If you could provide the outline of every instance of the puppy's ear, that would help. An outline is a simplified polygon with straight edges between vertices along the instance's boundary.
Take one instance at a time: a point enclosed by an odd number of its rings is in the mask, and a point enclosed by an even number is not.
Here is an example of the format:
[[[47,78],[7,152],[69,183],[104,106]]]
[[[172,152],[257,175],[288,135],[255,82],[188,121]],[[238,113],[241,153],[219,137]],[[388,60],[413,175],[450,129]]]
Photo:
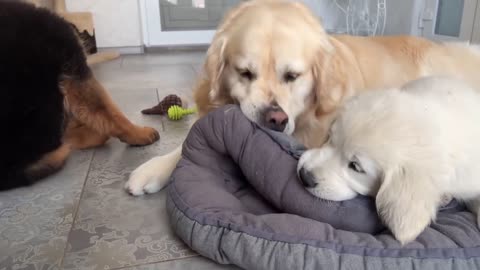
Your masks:
[[[436,217],[437,207],[441,199],[441,195],[439,191],[436,187],[432,178],[436,176],[429,175],[425,170],[404,166],[386,172],[382,183],[376,197],[376,204],[378,213],[381,219],[391,231],[395,237],[402,245],[414,240],[430,223]]]

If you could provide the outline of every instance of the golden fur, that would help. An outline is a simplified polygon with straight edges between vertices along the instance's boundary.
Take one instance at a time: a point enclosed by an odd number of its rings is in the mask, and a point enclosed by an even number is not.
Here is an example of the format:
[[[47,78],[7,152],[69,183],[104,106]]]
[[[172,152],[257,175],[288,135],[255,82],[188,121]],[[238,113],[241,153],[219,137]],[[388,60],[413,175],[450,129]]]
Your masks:
[[[260,41],[260,51],[264,52],[260,74],[272,73],[277,59],[268,51],[275,50],[279,43],[287,50],[298,48],[301,43],[305,60],[310,69],[314,82],[314,92],[311,99],[306,101],[308,105],[304,112],[295,119],[298,124],[293,134],[309,146],[317,146],[322,145],[331,115],[344,100],[364,90],[393,87],[426,75],[449,75],[458,77],[477,85],[480,83],[480,51],[465,44],[438,44],[422,38],[409,36],[373,37],[336,36],[327,34],[315,17],[304,5],[294,2],[261,0],[246,2],[227,14],[216,35],[208,52],[204,68],[204,76],[195,89],[195,101],[202,115],[219,106],[236,102],[229,94],[229,89],[222,89],[223,74],[238,52],[245,52],[242,46],[253,46],[256,40]],[[291,39],[284,39],[285,35],[275,35],[276,24],[267,19],[252,20],[252,18],[271,18],[273,13],[276,18],[285,18],[293,31]],[[270,80],[267,86],[262,87],[262,91],[276,92],[275,80]],[[273,42],[263,42],[265,36]],[[310,36],[302,37],[302,32]]]
[[[309,147],[318,147],[324,143],[329,127],[337,109],[346,99],[364,91],[399,86],[409,81],[428,75],[450,75],[479,86],[480,74],[480,50],[473,46],[455,43],[441,44],[417,37],[403,36],[375,37],[335,36],[327,34],[321,24],[308,8],[298,2],[278,0],[252,0],[241,4],[226,15],[217,32],[208,51],[202,75],[194,91],[194,98],[201,117],[213,109],[229,103],[239,104],[246,116],[253,121],[263,122],[262,111],[271,104],[278,104],[290,118],[284,133],[292,135]],[[178,161],[181,150],[177,149],[167,156],[155,158],[136,169],[126,184],[126,190],[135,195],[156,192],[168,182],[173,163]],[[253,71],[254,79],[245,79],[241,74],[246,71]],[[296,78],[293,82],[284,79],[287,72],[294,73]]]

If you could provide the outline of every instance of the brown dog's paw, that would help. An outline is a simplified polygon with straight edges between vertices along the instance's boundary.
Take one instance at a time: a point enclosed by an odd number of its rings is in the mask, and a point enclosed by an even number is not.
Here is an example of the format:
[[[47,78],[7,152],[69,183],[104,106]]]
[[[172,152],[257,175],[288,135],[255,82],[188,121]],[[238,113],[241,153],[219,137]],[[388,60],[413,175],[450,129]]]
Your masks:
[[[135,129],[128,132],[128,134],[123,136],[118,136],[121,141],[133,146],[139,146],[148,145],[153,143],[160,139],[160,136],[158,131],[153,128],[149,127],[135,127]]]

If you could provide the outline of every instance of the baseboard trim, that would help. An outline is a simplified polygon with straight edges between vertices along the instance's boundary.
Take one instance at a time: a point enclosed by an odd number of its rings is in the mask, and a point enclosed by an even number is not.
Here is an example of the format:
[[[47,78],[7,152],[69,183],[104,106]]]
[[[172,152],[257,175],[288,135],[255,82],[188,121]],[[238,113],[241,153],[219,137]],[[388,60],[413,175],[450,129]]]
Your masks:
[[[105,51],[113,51],[118,52],[118,53],[123,55],[126,54],[141,54],[145,53],[145,49],[144,46],[130,46],[128,47],[104,47],[98,48],[99,53],[100,52]]]
[[[145,47],[145,52],[150,53],[172,52],[179,51],[185,52],[192,51],[205,51],[209,48],[209,44],[197,44],[193,45],[178,45],[158,46]]]
[[[209,48],[209,44],[196,44],[194,45],[183,45],[155,46],[149,47],[141,46],[119,47],[102,47],[98,48],[99,52],[109,51],[113,51],[117,52],[122,55],[131,54],[157,53],[172,52],[178,52],[201,51],[205,51]]]

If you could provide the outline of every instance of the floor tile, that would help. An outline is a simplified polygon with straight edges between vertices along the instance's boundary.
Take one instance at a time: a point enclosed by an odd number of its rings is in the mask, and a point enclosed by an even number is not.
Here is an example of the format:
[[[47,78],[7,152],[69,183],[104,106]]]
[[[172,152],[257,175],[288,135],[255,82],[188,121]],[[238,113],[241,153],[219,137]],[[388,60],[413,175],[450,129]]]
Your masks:
[[[189,131],[190,127],[196,119],[193,115],[184,117],[182,120],[174,121],[170,120],[166,117],[162,117],[163,130],[162,135],[163,140],[162,143],[166,149],[173,149],[178,146],[182,144]]]
[[[123,186],[130,172],[138,165],[149,157],[158,154],[158,145],[141,148],[129,148],[118,142],[111,142],[108,146],[96,151],[90,172],[81,201],[77,217],[69,239],[69,247],[64,262],[64,269],[99,269],[114,268],[143,263],[157,262],[190,256],[194,254],[175,236],[170,227],[165,207],[166,191],[138,198],[130,196],[123,190]]]
[[[123,268],[142,264],[149,269],[226,269],[198,256],[186,247],[174,234],[170,227],[165,208],[166,191],[138,198],[131,197],[123,191],[123,186],[130,172],[142,163],[155,156],[167,153],[182,143],[194,118],[190,115],[179,121],[170,121],[166,117],[155,115],[151,116],[141,115],[140,110],[157,105],[158,99],[170,94],[177,94],[188,99],[192,108],[191,96],[192,86],[204,57],[204,52],[176,54],[123,56],[116,60],[95,65],[93,69],[97,77],[107,89],[113,99],[132,122],[157,128],[161,136],[160,142],[144,147],[130,147],[113,138],[106,145],[98,149],[73,153],[64,170],[32,187],[0,193],[0,269],[88,269]]]
[[[129,268],[124,269],[126,270],[241,270],[237,267],[232,265],[221,265],[200,256],[179,260],[175,260],[156,264],[143,265],[135,267]]]
[[[184,121],[175,122],[165,121],[162,117],[157,115],[146,117],[139,114],[138,106],[142,108],[157,103],[157,97],[156,92],[150,89],[138,90],[119,90],[113,89],[112,97],[127,115],[131,119],[141,124],[159,123],[162,140],[150,146],[140,147],[130,147],[115,140],[110,141],[107,145],[96,150],[90,171],[79,206],[79,210],[69,239],[68,248],[63,265],[64,269],[109,269],[145,263],[159,262],[187,257],[194,255],[174,234],[170,227],[165,207],[166,191],[138,198],[130,196],[123,190],[123,186],[130,172],[142,163],[154,156],[168,152],[178,145],[186,134],[188,126]],[[167,126],[168,132],[164,131]]]
[[[161,119],[156,115],[145,115],[141,113],[141,110],[154,106],[158,104],[158,95],[156,89],[151,88],[149,89],[138,89],[132,88],[116,87],[115,89],[109,90],[110,94],[115,102],[121,109],[124,114],[134,123],[144,126],[148,125],[155,128],[159,131],[161,131]]]
[[[123,67],[118,69],[114,68],[105,68],[103,63],[93,68],[97,78],[108,88],[129,88],[133,89],[144,88],[179,87],[192,86],[196,77],[196,74],[188,64],[164,65],[135,66]]]
[[[104,69],[112,69],[112,70],[116,69],[120,69],[122,66],[123,60],[125,56],[119,56],[118,58],[108,61],[99,63],[94,65],[93,66],[94,69],[101,66]]]
[[[69,159],[64,169],[58,173],[30,187],[22,188],[0,193],[0,269],[58,269],[63,256],[67,241],[67,237],[72,226],[73,217],[78,206],[78,202],[82,188],[88,172],[93,151],[76,151]]]

